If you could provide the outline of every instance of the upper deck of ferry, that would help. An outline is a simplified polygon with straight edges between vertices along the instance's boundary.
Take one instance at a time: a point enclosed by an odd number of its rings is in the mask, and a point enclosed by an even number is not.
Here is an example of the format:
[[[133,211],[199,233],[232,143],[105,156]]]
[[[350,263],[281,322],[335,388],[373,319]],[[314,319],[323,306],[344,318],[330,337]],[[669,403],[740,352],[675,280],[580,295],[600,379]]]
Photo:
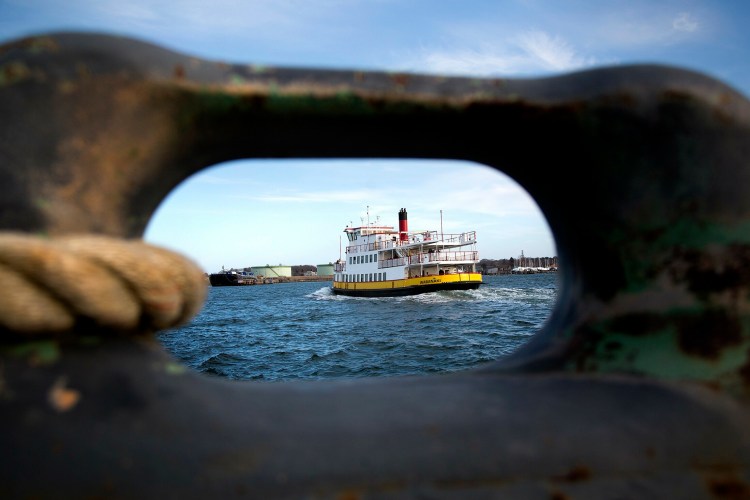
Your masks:
[[[346,253],[350,254],[378,250],[421,248],[452,248],[476,244],[476,230],[462,233],[442,233],[438,231],[418,231],[402,234],[391,226],[363,226],[361,227],[347,227],[344,231],[347,235],[348,240],[352,243],[346,247]]]

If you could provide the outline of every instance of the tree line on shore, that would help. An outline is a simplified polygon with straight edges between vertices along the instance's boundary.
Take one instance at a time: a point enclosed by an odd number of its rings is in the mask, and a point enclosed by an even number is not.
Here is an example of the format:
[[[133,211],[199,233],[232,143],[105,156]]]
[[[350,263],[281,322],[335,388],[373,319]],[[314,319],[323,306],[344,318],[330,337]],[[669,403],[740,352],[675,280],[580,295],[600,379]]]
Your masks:
[[[558,257],[523,257],[504,259],[481,259],[477,265],[477,271],[483,274],[510,274],[512,270],[519,267],[524,268],[558,268]],[[317,272],[317,266],[313,265],[292,265],[291,270],[292,276],[305,276],[305,272]],[[251,267],[236,269],[230,269],[230,271],[244,272],[251,272]]]

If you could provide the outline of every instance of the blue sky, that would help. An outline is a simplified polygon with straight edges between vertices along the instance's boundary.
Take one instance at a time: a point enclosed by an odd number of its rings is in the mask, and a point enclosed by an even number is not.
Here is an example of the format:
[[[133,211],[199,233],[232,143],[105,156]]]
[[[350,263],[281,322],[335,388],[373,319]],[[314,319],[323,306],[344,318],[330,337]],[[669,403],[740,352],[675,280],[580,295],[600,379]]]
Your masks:
[[[745,25],[750,18],[750,2],[711,1],[453,0],[271,0],[229,1],[0,0],[0,42],[28,35],[61,31],[105,32],[141,38],[181,52],[215,60],[266,65],[406,71],[435,74],[518,77],[548,76],[593,67],[639,63],[660,63],[694,69],[723,81],[750,96],[750,32]],[[145,236],[148,241],[176,249],[196,260],[206,271],[266,264],[319,264],[338,259],[341,230],[351,221],[358,224],[369,208],[371,221],[379,216],[382,223],[397,225],[397,210],[407,207],[411,229],[439,229],[441,209],[445,232],[478,231],[480,257],[503,258],[520,255],[549,256],[557,254],[553,238],[535,202],[509,178],[480,165],[448,161],[322,160],[308,161],[240,161],[219,165],[193,176],[170,194],[152,219]]]

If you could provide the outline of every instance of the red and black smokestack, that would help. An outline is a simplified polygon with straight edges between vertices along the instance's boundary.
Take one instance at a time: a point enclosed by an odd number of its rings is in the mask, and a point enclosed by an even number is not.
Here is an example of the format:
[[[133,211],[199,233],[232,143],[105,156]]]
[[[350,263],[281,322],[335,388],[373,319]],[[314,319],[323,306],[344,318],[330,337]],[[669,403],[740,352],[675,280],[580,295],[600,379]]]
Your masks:
[[[407,213],[405,208],[401,208],[399,212],[399,233],[400,241],[408,241],[408,226]]]

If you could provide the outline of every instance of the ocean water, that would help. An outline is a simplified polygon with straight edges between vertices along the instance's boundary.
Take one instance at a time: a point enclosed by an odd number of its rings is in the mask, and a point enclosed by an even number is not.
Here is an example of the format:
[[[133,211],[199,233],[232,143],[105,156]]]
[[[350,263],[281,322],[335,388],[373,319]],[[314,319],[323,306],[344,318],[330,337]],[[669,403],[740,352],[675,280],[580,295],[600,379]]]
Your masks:
[[[357,298],[332,295],[329,282],[291,283],[257,286],[210,288],[205,306],[189,325],[160,333],[159,339],[168,351],[190,367],[201,372],[229,378],[273,381],[295,379],[322,379],[420,374],[461,370],[494,360],[515,350],[533,336],[549,316],[557,295],[557,274],[485,276],[483,285],[478,290],[437,292],[407,297]]]

